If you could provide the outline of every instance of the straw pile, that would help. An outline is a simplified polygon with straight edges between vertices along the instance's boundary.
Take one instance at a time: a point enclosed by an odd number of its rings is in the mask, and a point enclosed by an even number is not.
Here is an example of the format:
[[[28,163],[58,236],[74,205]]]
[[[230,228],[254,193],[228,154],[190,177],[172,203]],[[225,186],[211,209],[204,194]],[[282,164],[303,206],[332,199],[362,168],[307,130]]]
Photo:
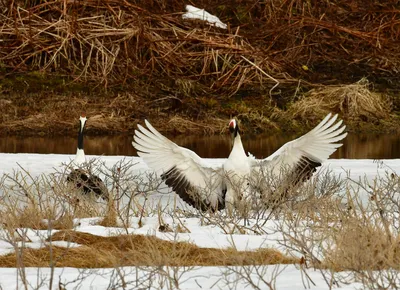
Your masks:
[[[298,101],[293,103],[288,110],[289,116],[307,121],[312,120],[316,122],[325,116],[330,112],[338,113],[349,122],[355,122],[359,121],[372,122],[387,119],[392,108],[391,102],[386,95],[371,91],[369,82],[365,79],[361,80],[353,84],[337,86],[339,85],[326,86],[310,90],[305,96]]]

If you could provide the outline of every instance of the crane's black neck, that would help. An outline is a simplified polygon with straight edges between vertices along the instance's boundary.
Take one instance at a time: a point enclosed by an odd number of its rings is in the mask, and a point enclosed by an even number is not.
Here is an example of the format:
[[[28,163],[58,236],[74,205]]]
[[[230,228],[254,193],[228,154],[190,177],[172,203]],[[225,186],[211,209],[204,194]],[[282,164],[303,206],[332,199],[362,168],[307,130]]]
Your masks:
[[[83,146],[84,142],[83,143],[84,137],[84,128],[85,130],[84,123],[82,127],[82,121],[80,121],[80,123],[78,135],[78,149],[83,149]]]

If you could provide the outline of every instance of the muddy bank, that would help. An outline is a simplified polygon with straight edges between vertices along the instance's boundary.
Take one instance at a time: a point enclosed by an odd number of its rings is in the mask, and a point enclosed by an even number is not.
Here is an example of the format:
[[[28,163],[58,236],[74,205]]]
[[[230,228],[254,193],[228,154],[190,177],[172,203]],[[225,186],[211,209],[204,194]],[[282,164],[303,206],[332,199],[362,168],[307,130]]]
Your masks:
[[[48,75],[41,75],[37,73],[1,82],[0,101],[0,135],[76,135],[77,119],[83,112],[88,118],[87,135],[132,133],[138,123],[148,118],[162,133],[175,134],[217,134],[226,133],[229,118],[235,117],[239,120],[243,133],[275,133],[279,131],[304,132],[316,124],[329,112],[338,113],[345,121],[350,132],[389,132],[398,131],[400,123],[394,104],[395,97],[388,94],[370,90],[371,84],[364,80],[350,85],[322,86],[304,92],[295,99],[281,108],[267,96],[254,94],[236,95],[224,100],[221,96],[206,95],[202,97],[180,98],[161,91],[156,91],[150,86],[106,90],[63,81]]]
[[[243,121],[243,125],[249,122],[256,122],[251,130],[261,132],[268,129],[277,130],[278,126],[262,115],[271,110],[268,104],[263,105],[262,101],[255,99],[248,102],[240,99],[233,100],[227,104],[223,104],[217,99],[208,98],[188,100],[181,100],[175,97],[160,95],[159,98],[151,99],[137,95],[132,92],[72,93],[62,93],[46,92],[22,94],[13,92],[0,94],[0,108],[1,114],[0,135],[57,135],[62,134],[75,135],[77,128],[77,121],[80,114],[84,114],[88,117],[87,128],[87,134],[92,135],[97,134],[101,135],[127,133],[132,133],[137,123],[147,119],[151,121],[162,133],[179,134],[185,133],[218,134],[226,131],[230,116],[236,116]]]

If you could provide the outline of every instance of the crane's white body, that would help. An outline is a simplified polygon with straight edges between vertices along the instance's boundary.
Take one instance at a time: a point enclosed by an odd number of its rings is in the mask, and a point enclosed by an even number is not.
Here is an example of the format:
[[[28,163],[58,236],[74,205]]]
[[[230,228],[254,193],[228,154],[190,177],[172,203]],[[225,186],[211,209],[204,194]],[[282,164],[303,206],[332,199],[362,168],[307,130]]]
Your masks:
[[[229,209],[235,205],[239,199],[247,196],[249,192],[248,179],[251,172],[251,166],[243,146],[240,135],[239,134],[234,138],[234,142],[231,153],[226,161],[223,165],[223,169],[225,173],[227,191],[225,200]]]

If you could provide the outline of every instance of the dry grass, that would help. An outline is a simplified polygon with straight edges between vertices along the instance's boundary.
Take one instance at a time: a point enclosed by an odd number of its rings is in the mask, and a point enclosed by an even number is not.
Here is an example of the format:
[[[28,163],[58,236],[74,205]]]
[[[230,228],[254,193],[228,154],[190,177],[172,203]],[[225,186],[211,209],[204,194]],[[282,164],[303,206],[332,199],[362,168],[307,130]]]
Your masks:
[[[81,93],[71,95],[71,93],[66,94],[50,93],[52,94],[31,93],[29,99],[29,103],[27,103],[25,94],[11,94],[6,97],[10,104],[4,107],[0,103],[0,108],[3,113],[0,117],[1,122],[0,127],[0,133],[15,134],[36,135],[40,133],[48,135],[51,134],[63,134],[70,133],[75,136],[77,129],[76,119],[80,114],[85,113],[90,119],[87,129],[89,134],[98,133],[132,132],[135,124],[130,116],[141,114],[148,103],[140,97],[127,93],[123,95],[110,95],[106,97],[103,93],[95,95],[91,94],[85,95]],[[146,112],[152,112],[152,108],[147,108]]]
[[[44,216],[43,212],[42,214],[39,209],[32,205],[29,205],[19,210],[15,208],[15,211],[9,211],[5,213],[1,213],[0,216],[3,224],[8,228],[14,228],[23,227],[35,229],[47,229],[47,224],[43,222]]]
[[[339,84],[351,84],[366,75],[378,90],[398,91],[400,82],[398,71],[400,55],[398,26],[400,22],[399,13],[392,1],[369,1],[361,5],[343,0],[312,5],[304,0],[255,2],[195,1],[191,4],[207,10],[229,24],[227,31],[200,22],[183,20],[181,16],[187,3],[179,0],[167,1],[92,1],[13,1],[0,1],[0,93],[5,92],[0,98],[0,111],[5,112],[1,117],[0,133],[30,133],[35,132],[59,134],[73,131],[74,118],[84,109],[87,116],[92,116],[93,131],[105,133],[131,131],[137,121],[150,116],[180,124],[180,118],[187,124],[177,126],[176,132],[219,132],[218,126],[206,125],[216,120],[209,116],[228,118],[241,113],[234,108],[220,108],[237,98],[249,103],[254,96],[260,101],[271,102],[268,109],[250,105],[249,121],[254,125],[264,115],[269,116],[274,106],[286,109],[295,95],[321,85],[336,84],[325,91],[315,88],[306,99],[295,105],[288,115],[294,114],[314,123],[327,109],[341,112],[350,120],[354,118],[379,119],[383,110],[388,112],[385,100],[359,88],[357,93],[347,93]],[[50,101],[54,96],[54,86],[72,93],[58,102]],[[19,103],[9,96],[9,91],[23,92],[24,97]],[[102,99],[96,90],[99,86],[108,90]],[[28,71],[37,75],[33,81],[25,80]],[[26,96],[27,91],[44,93]],[[264,123],[271,128],[276,120]],[[49,82],[50,76],[55,76],[55,82]],[[42,103],[38,100],[44,97],[49,99]],[[259,126],[257,130],[266,130],[264,126]],[[319,103],[323,109],[315,110]]]
[[[0,222],[10,233],[19,228],[24,228],[44,230],[53,229],[71,229],[75,226],[74,219],[87,217],[100,216],[106,206],[100,202],[97,202],[94,197],[85,195],[71,183],[67,182],[67,176],[71,168],[67,165],[59,168],[59,172],[37,176],[33,176],[27,171],[22,168],[6,175],[0,180],[0,191],[2,195],[0,199]],[[85,168],[92,173],[93,160],[85,164]],[[102,169],[101,164],[95,168]]]
[[[30,94],[31,105],[26,106],[25,95],[15,94],[6,97],[10,104],[4,107],[0,102],[0,109],[3,113],[0,117],[0,134],[39,135],[67,134],[75,136],[77,129],[77,116],[84,113],[88,116],[87,129],[87,135],[100,134],[132,133],[138,123],[142,123],[146,117],[160,132],[172,134],[219,134],[227,132],[227,123],[231,117],[238,115],[248,127],[248,131],[252,132],[256,130],[261,131],[268,129],[276,129],[276,124],[273,128],[269,123],[265,122],[264,111],[269,111],[270,102],[263,104],[263,101],[246,101],[246,114],[234,107],[230,109],[231,113],[214,99],[208,98],[206,102],[216,102],[215,106],[207,109],[199,99],[193,99],[177,108],[174,99],[168,98],[161,101],[154,100],[131,93],[122,93],[116,94],[111,92],[106,95],[102,93],[84,95],[80,93],[73,96],[69,94]],[[198,116],[193,117],[194,111],[199,111]]]
[[[26,228],[42,230],[50,229],[72,229],[74,226],[74,216],[73,212],[65,211],[61,213],[56,211],[50,207],[42,208],[42,209],[33,204],[27,204],[21,207],[15,206],[10,206],[10,204],[4,203],[0,203],[3,208],[0,212],[0,219],[4,227],[12,231],[18,228]],[[20,200],[21,204],[22,200]]]
[[[350,218],[343,222],[343,226],[334,236],[336,246],[326,253],[325,264],[327,267],[338,271],[358,269],[367,270],[375,270],[392,268],[395,269],[400,269],[400,235],[388,235],[385,230],[370,223],[363,223],[360,219],[354,218]]]
[[[0,58],[4,63],[17,65],[15,70],[22,70],[28,61],[31,68],[60,71],[70,68],[69,72],[76,80],[93,81],[107,85],[114,83],[124,83],[128,80],[137,79],[159,74],[167,77],[167,82],[161,81],[159,87],[163,89],[174,91],[175,86],[184,94],[192,92],[193,82],[202,90],[217,91],[221,89],[232,94],[244,86],[262,80],[266,83],[271,83],[271,79],[263,75],[255,66],[243,61],[240,55],[245,55],[266,70],[279,72],[280,65],[270,58],[258,57],[257,49],[253,47],[235,31],[222,33],[217,29],[192,29],[192,21],[183,21],[178,12],[183,10],[183,3],[175,2],[171,5],[164,5],[177,9],[167,14],[144,4],[140,7],[129,1],[120,2],[109,0],[100,2],[96,1],[74,2],[57,1],[38,4],[19,5],[14,0],[8,13],[1,14],[3,24],[0,34],[9,44],[13,35],[18,35],[18,44],[14,43],[12,50],[3,51]],[[206,86],[202,85],[210,79],[214,79]]]
[[[226,132],[228,120],[214,117],[211,117],[207,122],[197,121],[197,122],[189,120],[183,118],[178,116],[173,116],[168,122],[168,126],[175,129],[173,130],[177,133],[200,132],[204,134],[214,134],[219,133]]]
[[[250,265],[273,264],[291,264],[299,261],[285,256],[276,250],[270,249],[262,249],[255,251],[238,251],[234,249],[226,249],[200,248],[190,243],[165,241],[152,236],[132,235],[122,235],[111,237],[103,237],[90,234],[72,231],[61,231],[56,233],[51,237],[52,241],[68,241],[78,243],[83,246],[75,248],[68,248],[52,247],[56,267],[96,268],[122,266],[157,266],[161,265],[182,266]],[[29,267],[47,267],[50,262],[50,253],[49,248],[31,249],[26,248],[24,252],[24,266]],[[15,267],[17,262],[17,255],[13,253],[0,257],[0,267]]]
[[[57,1],[50,2],[23,1],[10,1],[0,4],[0,19],[3,24],[0,31],[2,49],[0,55],[1,69],[19,71],[33,70],[65,72],[76,80],[91,80],[106,86],[140,80],[152,75],[161,80],[157,86],[171,92],[179,91],[183,95],[191,95],[202,92],[223,92],[228,96],[244,89],[256,89],[267,93],[275,85],[296,82],[291,76],[313,82],[332,80],[331,72],[338,79],[353,80],[369,73],[372,77],[393,76],[398,66],[400,52],[396,43],[399,37],[396,28],[400,20],[392,1],[369,2],[364,5],[350,4],[346,1],[320,3],[318,7],[302,0],[286,1],[276,0],[265,3],[213,1],[204,1],[191,4],[207,10],[229,24],[228,30],[212,27],[200,21],[183,20],[181,16],[187,3],[179,0],[150,2],[122,1]]]
[[[107,206],[106,212],[104,217],[99,223],[99,225],[106,227],[118,227],[117,214],[116,205],[113,203],[115,203],[113,199],[109,199]]]
[[[330,86],[314,89],[305,94],[305,97],[292,104],[286,114],[292,118],[294,117],[305,121],[314,123],[320,120],[330,112],[338,113],[345,118],[346,123],[357,122],[363,121],[368,122],[388,119],[391,111],[391,103],[385,95],[371,91],[369,82],[365,79],[361,79],[359,82],[348,85]]]
[[[59,230],[62,229],[72,229],[74,226],[74,219],[75,217],[72,212],[65,212],[62,214],[50,213],[52,212],[44,213],[39,209],[31,206],[27,206],[22,209],[15,208],[14,211],[9,210],[5,212],[0,212],[0,217],[4,226],[9,229],[24,228],[36,229],[40,230],[55,229]],[[87,212],[84,213],[87,215]]]
[[[61,230],[70,229],[74,228],[75,224],[74,223],[74,219],[75,217],[70,213],[66,213],[59,218],[53,221],[50,221],[53,223],[49,226],[48,224],[47,229],[52,228],[57,230]]]

